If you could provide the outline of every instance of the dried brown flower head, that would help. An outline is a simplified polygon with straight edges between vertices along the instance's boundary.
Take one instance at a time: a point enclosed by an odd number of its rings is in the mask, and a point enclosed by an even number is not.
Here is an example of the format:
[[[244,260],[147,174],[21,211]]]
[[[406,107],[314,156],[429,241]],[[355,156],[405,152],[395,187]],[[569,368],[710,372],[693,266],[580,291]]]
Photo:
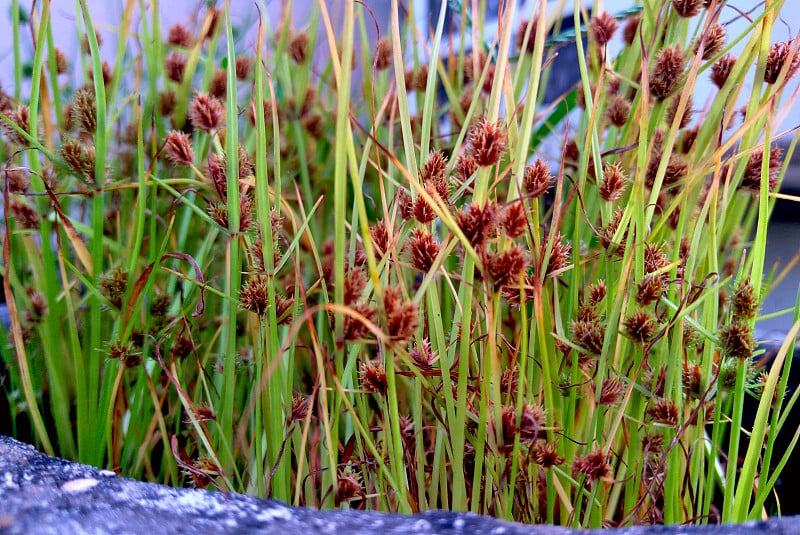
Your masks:
[[[142,361],[140,353],[134,352],[132,350],[130,342],[124,344],[119,340],[110,343],[108,355],[110,359],[120,361],[125,368],[129,369],[137,367]]]
[[[627,98],[620,94],[615,94],[610,98],[606,112],[606,117],[610,123],[619,128],[623,126],[629,118],[631,106]]]
[[[209,83],[209,87],[208,91],[210,96],[221,101],[225,99],[227,94],[227,71],[219,69],[215,71]]]
[[[112,305],[118,309],[122,308],[122,302],[127,284],[128,273],[118,265],[107,273],[100,276],[100,289],[101,293]]]
[[[538,18],[533,18],[535,19],[521,21],[516,34],[515,39],[516,49],[521,53],[533,54],[535,46],[536,31],[538,23]],[[527,41],[525,41],[525,35],[529,32]]]
[[[506,236],[512,240],[524,234],[528,226],[527,217],[524,204],[521,199],[517,199],[508,203],[498,211],[498,222],[505,232]]]
[[[418,195],[414,201],[413,206],[413,212],[414,218],[422,224],[427,224],[435,220],[437,216],[432,205],[421,195]],[[431,197],[435,199],[437,195],[435,189],[431,186],[426,186],[425,190]]]
[[[198,129],[208,133],[218,130],[223,124],[225,120],[225,110],[223,104],[218,100],[204,93],[197,93],[191,103],[188,116],[193,126]]]
[[[506,150],[508,141],[507,134],[500,122],[494,123],[488,121],[485,117],[481,117],[478,121],[470,130],[468,137],[468,142],[470,154],[479,166],[491,166],[497,164],[502,158]]]
[[[495,209],[488,203],[481,207],[480,205],[473,203],[456,213],[456,222],[473,248],[481,248],[491,236],[495,229]]]
[[[653,275],[646,275],[637,286],[636,302],[643,306],[646,306],[658,300],[663,294],[665,290],[664,280],[661,276]]]
[[[56,47],[54,50],[56,67],[56,71],[59,75],[67,73],[69,70],[69,64],[66,56],[63,51]]]
[[[606,12],[593,15],[590,24],[589,33],[593,41],[601,48],[605,47],[608,42],[612,39],[618,27],[618,22],[613,16]]]
[[[691,96],[685,106],[683,113],[680,118],[678,125],[678,129],[683,129],[691,122],[693,115],[692,101]],[[667,107],[666,120],[668,125],[671,125],[674,121],[676,117],[681,97],[677,96],[670,100],[669,106]]]
[[[235,68],[236,78],[240,80],[247,80],[249,77],[252,70],[253,64],[253,59],[248,56],[237,56],[235,60]]]
[[[702,377],[702,370],[699,364],[692,362],[685,362],[683,367],[682,380],[683,389],[687,396],[697,399],[701,396],[703,384]]]
[[[756,193],[760,192],[764,153],[763,149],[757,149],[752,152],[748,159],[742,180],[741,187],[752,192]],[[782,158],[783,152],[781,148],[777,146],[772,146],[769,151],[768,178],[767,176],[769,190],[772,191],[776,188],[781,169],[783,162]]]
[[[392,64],[393,58],[392,45],[388,38],[382,38],[377,42],[374,54],[374,59],[373,59],[376,70],[380,71],[388,69]]]
[[[414,204],[413,200],[406,190],[400,189],[397,199],[398,210],[401,216],[404,220],[408,220],[414,218]]]
[[[288,411],[287,412],[287,425],[297,422],[305,421],[311,411],[311,396],[308,396],[300,394],[294,394]]]
[[[11,168],[3,167],[0,171],[0,188],[4,188],[5,181],[8,180],[8,192],[13,193],[18,193],[23,194],[27,192],[30,186],[29,171],[24,168]]]
[[[505,445],[511,445],[514,441],[515,435],[519,434],[521,442],[531,444],[538,440],[543,434],[546,423],[546,413],[544,408],[539,405],[528,403],[523,403],[521,408],[520,421],[518,427],[516,424],[516,417],[517,409],[516,405],[507,406],[503,407],[502,412],[503,441]]]
[[[169,54],[165,60],[165,71],[169,79],[177,83],[181,82],[183,78],[187,64],[187,60],[186,56],[176,51],[174,51]]]
[[[175,108],[177,104],[177,99],[174,91],[170,90],[166,90],[159,94],[159,110],[162,116],[167,116],[171,115]]]
[[[786,80],[792,78],[800,69],[800,52],[794,45],[793,40],[783,42],[774,43],[770,48],[767,60],[766,69],[764,75],[764,81],[769,84],[775,84],[777,81],[782,70],[786,68]]]
[[[77,126],[80,131],[90,135],[94,133],[96,129],[96,106],[95,97],[93,89],[85,88],[80,88],[75,93],[73,97],[73,104],[71,110],[73,124]]]
[[[386,372],[383,364],[375,361],[363,361],[360,367],[359,376],[359,383],[365,391],[375,393],[382,396],[386,394],[387,386],[387,381]]]
[[[608,202],[612,202],[618,199],[624,194],[626,187],[626,178],[619,163],[605,165],[603,180],[598,188],[601,198]]]
[[[712,67],[710,76],[712,83],[721,89],[725,84],[736,62],[736,58],[733,54],[728,53],[715,62]]]
[[[86,55],[90,55],[91,53],[88,35],[84,34],[81,42],[81,46],[82,50]],[[95,36],[97,43],[98,48],[102,47],[103,40],[102,36],[95,29]]]
[[[650,73],[650,91],[653,97],[659,101],[665,101],[678,87],[682,83],[685,64],[685,57],[679,46],[670,48],[666,48],[660,51],[654,60],[654,64]]]
[[[344,320],[343,339],[346,342],[356,341],[366,338],[370,331],[361,319],[347,315]],[[375,308],[366,303],[362,303],[349,307],[355,312],[370,322],[374,322],[378,313]]]
[[[723,353],[727,358],[738,359],[747,359],[751,358],[756,346],[752,328],[747,321],[734,318],[729,325],[722,328],[720,332],[720,336],[723,347]]]
[[[546,469],[563,464],[565,459],[558,455],[556,445],[547,441],[542,439],[535,442],[535,443],[531,451],[534,462]]]
[[[599,355],[602,351],[605,332],[605,327],[604,323],[598,320],[590,321],[577,321],[573,320],[570,324],[572,342],[579,346],[592,355]]]
[[[672,0],[672,4],[673,8],[680,17],[689,18],[698,14],[702,7],[702,0]]]
[[[368,282],[367,278],[362,269],[355,267],[350,267],[345,271],[344,288],[344,296],[345,304],[349,306],[358,302],[361,298]]]
[[[375,251],[378,257],[381,258],[389,251],[390,241],[389,229],[384,221],[378,221],[375,225],[370,228],[370,234]]]
[[[621,401],[625,391],[625,385],[622,381],[615,377],[605,379],[602,384],[599,398],[598,405],[603,406],[610,406],[619,404]]]
[[[514,245],[508,249],[497,253],[487,253],[485,260],[485,268],[489,276],[494,282],[496,291],[506,286],[517,286],[521,277],[522,277],[530,263],[530,259],[528,253],[518,245]]]
[[[304,64],[308,56],[309,35],[305,32],[297,32],[291,39],[288,45],[288,50],[293,60],[298,64]]]
[[[243,309],[256,313],[260,317],[265,317],[269,307],[268,288],[268,281],[266,277],[259,275],[249,279],[241,290],[239,296],[241,305]]]
[[[555,236],[545,272],[547,277],[558,275],[562,270],[568,266],[570,255],[572,251],[572,244],[563,241],[563,236],[559,233]],[[541,247],[541,253],[543,257],[546,250],[546,244],[543,240]]]
[[[189,134],[173,130],[168,133],[164,146],[163,151],[165,159],[174,166],[187,165],[192,165],[194,154]]]
[[[15,199],[11,201],[9,206],[10,214],[10,219],[16,222],[18,228],[35,230],[39,228],[40,220],[38,215],[35,209],[31,207],[26,203]]]
[[[167,40],[168,44],[185,48],[190,48],[194,42],[194,37],[189,30],[179,23],[176,23],[170,27],[168,31],[168,36]]]
[[[455,167],[456,175],[461,182],[463,183],[469,180],[476,171],[477,171],[478,167],[477,163],[472,156],[467,153],[463,153],[458,159]]]
[[[79,176],[90,183],[94,181],[95,152],[93,147],[88,147],[73,138],[68,136],[63,136],[59,154],[66,164]]]
[[[725,28],[719,24],[713,24],[705,37],[704,48],[702,58],[704,60],[709,60],[720,52],[725,45],[725,42],[727,35]],[[702,37],[695,41],[693,49],[696,55],[699,50],[700,44],[704,41]]]
[[[423,94],[427,89],[428,78],[429,72],[429,68],[427,64],[422,64],[416,71],[413,76],[413,80],[411,86],[415,90]]]
[[[554,184],[554,179],[550,172],[550,168],[546,161],[538,157],[533,163],[525,167],[523,178],[523,188],[527,195],[533,198],[537,198],[546,192]]]
[[[656,423],[674,427],[678,425],[679,421],[679,411],[674,401],[662,397],[658,397],[651,400],[651,403],[647,410],[647,415]]]
[[[600,304],[604,299],[607,293],[607,289],[606,284],[604,280],[600,279],[589,287],[587,299],[589,306],[596,306]]]
[[[406,242],[405,246],[405,250],[410,256],[410,261],[413,268],[424,273],[428,273],[431,269],[436,258],[440,250],[440,245],[429,233],[422,229],[417,228],[413,230]]]
[[[587,480],[590,484],[596,481],[609,478],[612,470],[610,458],[599,448],[577,458],[573,464],[573,472],[576,476],[581,475],[585,475]]]
[[[418,304],[414,302],[405,302],[400,288],[396,286],[387,286],[384,292],[383,302],[387,320],[385,329],[390,339],[395,342],[403,342],[412,337],[418,326],[419,314]]]
[[[654,316],[644,310],[639,310],[624,319],[623,324],[623,334],[632,340],[639,343],[646,343],[653,339],[658,329],[658,323]]]
[[[423,372],[430,372],[434,370],[434,364],[439,360],[439,355],[431,349],[429,340],[425,338],[414,348],[409,351],[409,357],[418,369]]]
[[[24,131],[28,133],[30,118],[30,111],[27,105],[20,104],[12,111],[3,111],[14,124]],[[18,146],[23,147],[28,145],[26,138],[18,132],[10,125],[4,121],[0,121],[0,127],[8,140],[12,143]]]
[[[742,320],[751,320],[755,318],[759,308],[759,300],[751,283],[749,278],[738,283],[731,298],[731,313],[734,318]]]
[[[641,24],[641,14],[638,13],[628,18],[628,19],[623,30],[623,39],[626,45],[632,45],[638,33],[640,22]]]
[[[699,133],[699,124],[693,128],[684,130],[681,135],[678,142],[678,150],[683,154],[689,154],[692,150],[695,144],[697,137]]]
[[[340,504],[349,502],[358,499],[363,498],[364,494],[358,474],[354,473],[349,469],[339,473],[337,480],[337,490],[335,494],[335,504],[337,508]]]

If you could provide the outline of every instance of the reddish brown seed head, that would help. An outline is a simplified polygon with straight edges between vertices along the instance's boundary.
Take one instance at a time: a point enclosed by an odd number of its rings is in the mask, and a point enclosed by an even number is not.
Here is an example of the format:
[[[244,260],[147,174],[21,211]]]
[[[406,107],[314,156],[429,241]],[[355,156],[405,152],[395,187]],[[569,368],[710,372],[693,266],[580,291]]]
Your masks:
[[[506,150],[508,140],[507,135],[500,122],[495,123],[488,121],[485,117],[481,117],[478,121],[470,130],[468,137],[469,152],[479,166],[491,166],[497,164],[502,158]]]
[[[59,75],[67,73],[69,69],[69,64],[66,55],[58,48],[54,49],[55,56],[56,70]]]
[[[602,12],[602,13],[594,15],[591,20],[589,32],[592,39],[600,48],[605,47],[608,42],[612,39],[618,27],[618,22],[613,16],[606,12]]]
[[[525,53],[534,54],[536,31],[538,23],[538,18],[533,18],[535,19],[521,21],[517,31],[515,40],[516,48],[520,53]],[[525,36],[529,32],[527,43],[525,40]]]
[[[685,64],[685,58],[683,53],[678,46],[670,48],[666,48],[659,52],[655,59],[653,67],[650,73],[650,91],[654,98],[659,101],[666,100],[678,87],[682,81]]]
[[[562,270],[568,266],[570,255],[572,251],[572,244],[563,241],[563,237],[559,232],[555,237],[546,269],[546,276],[557,276]],[[546,251],[546,244],[543,240],[541,248],[542,257]]]
[[[612,406],[620,403],[624,394],[626,388],[624,383],[616,377],[612,378],[608,378],[603,381],[599,398],[598,405],[603,406]]]
[[[437,216],[432,206],[422,195],[418,195],[416,199],[414,200],[413,209],[414,218],[422,224],[427,224],[435,220]],[[435,198],[437,196],[435,189],[431,186],[426,186],[426,191],[431,197]]]
[[[193,162],[194,155],[189,134],[173,130],[168,133],[164,146],[163,151],[165,159],[174,166],[189,165]]]
[[[609,457],[599,448],[582,456],[577,458],[573,464],[573,471],[576,475],[584,475],[589,483],[608,478],[611,476],[611,465]]]
[[[18,228],[25,229],[38,229],[40,221],[38,214],[34,208],[30,207],[27,203],[16,200],[12,200],[9,205],[10,219],[15,222]]]
[[[473,248],[481,248],[491,236],[495,229],[495,209],[488,203],[481,207],[478,203],[473,203],[456,213],[456,222]]]
[[[240,292],[240,300],[242,308],[255,313],[261,317],[265,317],[269,307],[268,290],[268,282],[266,277],[260,275],[250,278]]]
[[[747,321],[743,321],[735,318],[730,324],[721,329],[720,336],[723,346],[723,353],[727,358],[744,359],[750,359],[756,346],[752,329]]]
[[[661,276],[653,275],[646,275],[637,286],[636,302],[645,307],[646,306],[658,300],[663,294],[665,290],[663,278]]]
[[[176,23],[169,28],[167,40],[168,44],[185,48],[190,48],[194,43],[194,37],[190,31],[186,27],[179,23]]]
[[[27,105],[21,104],[11,110],[4,110],[3,113],[9,116],[9,119],[19,128],[27,132],[30,125],[30,111]],[[18,146],[23,147],[28,145],[27,139],[9,124],[4,121],[0,121],[0,127],[8,140],[12,143]]]
[[[404,342],[413,336],[417,328],[419,319],[419,311],[417,303],[413,302],[405,302],[400,288],[395,286],[389,286],[385,289],[383,298],[384,310],[386,314],[386,321],[385,330],[391,340],[395,342]]]
[[[248,56],[238,56],[235,60],[235,68],[236,78],[240,80],[247,80],[249,77],[252,70],[253,64],[253,59]]]
[[[534,162],[525,168],[523,178],[523,188],[527,195],[533,198],[537,198],[546,192],[553,184],[554,180],[551,174],[549,164],[540,158],[537,158]]]
[[[712,65],[711,74],[710,76],[712,83],[721,89],[725,84],[736,62],[736,57],[729,53],[723,56]]]
[[[683,367],[682,380],[683,391],[690,397],[695,399],[699,398],[702,392],[702,388],[703,384],[702,379],[702,370],[699,364],[692,362],[685,362]]]
[[[609,202],[619,199],[624,194],[626,187],[626,178],[619,163],[605,165],[603,180],[598,189],[601,198]]]
[[[658,326],[657,320],[648,312],[644,310],[638,310],[625,318],[623,322],[623,334],[632,340],[639,343],[646,343],[653,339],[656,333]]]
[[[525,211],[525,207],[521,200],[516,200],[509,203],[499,210],[498,215],[498,222],[510,239],[514,239],[524,234],[527,228],[527,216]]]
[[[59,153],[64,162],[79,176],[83,177],[87,182],[94,182],[94,176],[95,154],[94,147],[88,147],[71,137],[65,135],[62,139]]]
[[[288,46],[288,50],[293,60],[298,64],[304,64],[308,56],[308,49],[309,37],[306,32],[298,32],[291,39]]]
[[[720,52],[725,45],[727,34],[724,26],[715,23],[708,31],[704,40],[702,37],[695,41],[693,49],[695,54],[697,54],[699,50],[701,42],[705,43],[702,56],[702,60],[709,60]]]
[[[377,42],[373,59],[375,67],[378,71],[386,70],[392,65],[393,55],[391,42],[386,38],[382,38]]]
[[[748,159],[742,181],[741,187],[749,191],[756,193],[760,192],[764,153],[763,149],[757,149],[751,153]],[[770,148],[767,177],[769,190],[773,191],[776,187],[783,161],[783,152],[780,147],[774,146]]]
[[[777,81],[782,70],[786,68],[786,80],[792,78],[800,69],[800,50],[793,46],[793,40],[783,42],[774,43],[770,48],[767,60],[766,69],[764,75],[764,81],[769,84],[775,84]]]
[[[748,279],[738,283],[731,298],[731,312],[733,317],[742,320],[751,320],[755,318],[759,308],[759,300],[754,288]]]
[[[455,169],[456,175],[461,182],[465,182],[471,178],[473,174],[477,171],[478,167],[477,163],[471,155],[467,153],[463,153],[457,160]]]
[[[600,320],[586,321],[572,321],[570,325],[571,331],[571,341],[582,348],[591,355],[598,355],[602,352],[605,330],[605,326]]]
[[[417,270],[426,273],[430,271],[437,256],[439,254],[440,246],[432,236],[424,230],[418,228],[413,230],[411,235],[407,240],[405,246],[405,251],[409,254],[412,267]]]
[[[177,104],[177,99],[175,93],[171,90],[167,90],[159,93],[159,110],[162,116],[167,116],[171,115],[175,108]]]
[[[387,381],[386,372],[383,364],[375,361],[366,361],[361,364],[359,372],[359,383],[365,391],[378,394],[382,396],[386,394],[387,386]]]
[[[558,466],[564,463],[565,459],[558,455],[556,444],[543,440],[537,440],[531,451],[535,463],[547,469],[554,466]]]
[[[224,100],[227,94],[227,72],[223,70],[216,70],[209,83],[209,95],[217,99]]]
[[[690,97],[679,120],[678,127],[680,129],[686,128],[691,121],[693,116],[692,101]],[[667,109],[666,118],[667,124],[671,125],[676,117],[681,96],[677,95],[671,99],[670,103]]]
[[[638,33],[639,28],[641,21],[641,15],[638,13],[628,18],[628,19],[623,30],[623,38],[624,42],[628,45],[632,45]]]
[[[378,221],[375,225],[370,228],[370,236],[376,253],[379,258],[381,258],[388,252],[390,245],[390,240],[389,229],[384,221]]]
[[[169,79],[177,83],[181,83],[185,72],[187,61],[186,56],[173,50],[165,60],[165,71]]]
[[[647,410],[647,415],[656,423],[674,427],[678,425],[679,421],[679,412],[675,402],[669,399],[659,397],[652,400],[650,405]]]
[[[606,112],[606,117],[610,123],[619,128],[623,126],[628,121],[631,106],[628,100],[623,95],[615,94],[610,98]]]
[[[702,7],[702,0],[672,0],[672,5],[674,10],[680,17],[687,18],[693,17],[699,13]]]
[[[225,120],[225,111],[224,107],[220,101],[204,93],[197,93],[190,105],[189,114],[189,119],[194,127],[205,132],[210,133],[218,130],[223,124]]]
[[[73,124],[82,132],[90,135],[94,133],[96,129],[96,105],[94,91],[88,88],[80,88],[75,93],[73,97],[72,116]]]
[[[530,263],[530,258],[527,252],[519,246],[515,245],[512,247],[498,253],[490,253],[486,255],[485,264],[485,268],[490,278],[494,281],[495,289],[499,290],[506,286],[517,286],[521,277],[525,274],[525,271]]]
[[[88,35],[85,34],[82,39],[81,44],[82,51],[87,55],[91,53],[89,40]],[[95,30],[95,36],[97,43],[98,48],[102,47],[103,40],[102,36]]]

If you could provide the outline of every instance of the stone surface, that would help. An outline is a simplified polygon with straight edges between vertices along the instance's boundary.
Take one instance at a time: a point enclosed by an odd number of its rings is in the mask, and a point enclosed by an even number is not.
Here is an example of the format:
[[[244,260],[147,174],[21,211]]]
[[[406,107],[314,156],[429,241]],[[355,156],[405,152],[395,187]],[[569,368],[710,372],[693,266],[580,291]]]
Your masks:
[[[530,526],[508,523],[477,515],[432,511],[410,516],[351,511],[319,511],[291,507],[273,500],[263,500],[241,495],[189,489],[176,489],[118,477],[112,472],[49,457],[30,446],[0,435],[0,533],[8,534],[93,533],[159,533],[299,533],[303,535],[324,534],[438,534],[447,535],[478,533],[485,535],[572,535],[592,533],[547,526]],[[672,527],[639,527],[610,531],[614,533],[635,535],[766,534],[800,534],[800,517],[789,517],[740,526]]]

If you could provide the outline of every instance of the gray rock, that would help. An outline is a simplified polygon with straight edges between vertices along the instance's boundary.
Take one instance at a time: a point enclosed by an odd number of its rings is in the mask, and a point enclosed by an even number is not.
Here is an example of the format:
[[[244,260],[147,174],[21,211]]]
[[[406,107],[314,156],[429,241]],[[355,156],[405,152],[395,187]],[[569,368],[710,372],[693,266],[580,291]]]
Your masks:
[[[525,526],[471,514],[431,511],[412,516],[352,511],[320,511],[291,507],[274,500],[265,500],[237,494],[173,488],[118,477],[112,472],[47,456],[30,446],[0,435],[0,532],[10,534],[159,533],[299,533],[303,535],[324,534],[460,534],[479,533],[483,535],[572,535],[592,533],[551,526]],[[800,517],[790,517],[741,526],[669,527],[636,527],[615,531],[631,535],[726,534],[800,534]]]

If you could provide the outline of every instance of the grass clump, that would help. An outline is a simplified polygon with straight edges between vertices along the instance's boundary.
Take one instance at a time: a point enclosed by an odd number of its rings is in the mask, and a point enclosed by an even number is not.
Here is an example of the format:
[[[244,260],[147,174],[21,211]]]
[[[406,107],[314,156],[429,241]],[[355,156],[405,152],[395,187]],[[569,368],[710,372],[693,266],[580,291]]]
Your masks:
[[[767,376],[754,379],[754,326],[760,302],[776,278],[763,275],[768,217],[796,138],[785,155],[775,144],[774,118],[793,101],[783,91],[798,69],[798,42],[771,43],[771,30],[785,2],[771,1],[749,13],[750,23],[740,35],[726,36],[723,16],[742,16],[723,2],[645,2],[628,12],[588,14],[575,2],[575,35],[557,30],[564,13],[503,4],[497,36],[483,36],[487,14],[470,10],[469,2],[444,3],[424,29],[394,0],[389,25],[374,41],[367,30],[378,22],[365,6],[347,1],[336,29],[324,2],[312,3],[303,28],[294,28],[287,13],[270,27],[264,9],[249,8],[258,24],[234,27],[228,5],[209,5],[192,24],[162,28],[156,4],[135,18],[136,2],[126,3],[113,64],[83,0],[77,27],[83,55],[69,59],[55,47],[49,2],[39,2],[31,14],[36,41],[29,84],[16,72],[13,94],[0,94],[5,188],[4,287],[12,325],[0,339],[14,434],[33,438],[44,450],[146,480],[246,492],[302,505],[410,512],[434,508],[469,510],[521,521],[592,527],[645,523],[743,521],[775,510],[769,492],[789,453],[775,452],[775,437],[796,397],[785,398],[794,326]],[[561,47],[577,47],[582,81],[550,105],[542,103],[551,57]],[[747,450],[741,454],[743,399],[751,390],[762,396]],[[696,83],[705,76],[716,86],[711,95],[695,95]],[[67,61],[79,72],[77,84],[63,77]],[[615,58],[609,52],[618,33],[626,44]],[[460,24],[445,34],[446,12]],[[24,37],[15,34],[15,59]]]

